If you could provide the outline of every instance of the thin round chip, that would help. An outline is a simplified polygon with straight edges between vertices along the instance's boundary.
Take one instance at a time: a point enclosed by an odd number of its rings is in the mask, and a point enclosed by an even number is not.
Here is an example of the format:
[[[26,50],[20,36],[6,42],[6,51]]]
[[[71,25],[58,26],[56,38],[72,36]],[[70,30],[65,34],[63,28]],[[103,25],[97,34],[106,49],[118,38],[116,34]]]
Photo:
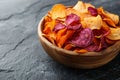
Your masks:
[[[91,29],[90,28],[86,28],[84,29],[79,33],[75,33],[78,34],[75,38],[73,35],[74,39],[71,40],[71,43],[78,47],[82,47],[83,48],[88,46],[92,43],[93,37],[93,33]]]

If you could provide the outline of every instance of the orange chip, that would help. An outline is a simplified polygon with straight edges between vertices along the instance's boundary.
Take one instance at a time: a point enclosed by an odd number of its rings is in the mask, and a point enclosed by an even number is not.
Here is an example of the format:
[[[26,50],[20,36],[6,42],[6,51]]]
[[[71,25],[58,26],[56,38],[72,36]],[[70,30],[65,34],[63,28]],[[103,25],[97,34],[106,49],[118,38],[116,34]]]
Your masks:
[[[108,39],[113,40],[120,40],[120,28],[110,28],[111,33],[106,36]]]
[[[62,47],[66,41],[68,39],[73,35],[74,31],[72,30],[67,30],[66,34],[62,36],[61,37],[58,43],[58,47]]]
[[[116,27],[115,23],[111,20],[113,19],[107,18],[102,19],[108,23],[106,24],[108,24],[113,27]]]
[[[72,44],[68,44],[66,45],[65,45],[64,49],[69,50],[74,46]]]
[[[51,43],[52,41],[52,44],[57,45],[55,44],[56,36],[54,32],[52,32],[46,35],[47,34],[43,34],[43,36],[47,38]]]
[[[113,44],[117,41],[115,40],[111,40],[107,38],[105,38],[106,42],[109,44]]]
[[[119,16],[111,13],[110,12],[106,12],[107,16],[111,18],[115,24],[118,24],[119,20]]]
[[[113,20],[109,22],[113,22],[115,25],[119,23],[119,16],[106,11],[104,11],[103,7],[101,7],[97,9],[99,15],[100,14],[103,18],[107,18],[109,20]]]
[[[65,28],[60,30],[59,30],[56,35],[57,36],[56,39],[57,44],[58,43],[60,39],[65,33],[67,29]]]
[[[98,17],[92,17],[84,18],[84,23],[83,21],[84,25],[83,27],[85,28],[89,28],[93,30],[94,29],[100,29],[102,25],[102,19],[100,15],[96,16]]]
[[[55,4],[50,12],[52,19],[63,18],[66,16],[66,7],[64,5],[60,4]]]
[[[45,27],[43,31],[45,33],[49,33],[47,32],[52,31],[56,23],[55,24],[55,20],[50,21],[52,22],[46,22],[44,25]]]
[[[110,28],[106,23],[105,21],[102,21],[102,28],[106,31],[110,30]]]
[[[76,48],[74,51],[78,53],[84,53],[89,52],[85,49],[82,49]]]

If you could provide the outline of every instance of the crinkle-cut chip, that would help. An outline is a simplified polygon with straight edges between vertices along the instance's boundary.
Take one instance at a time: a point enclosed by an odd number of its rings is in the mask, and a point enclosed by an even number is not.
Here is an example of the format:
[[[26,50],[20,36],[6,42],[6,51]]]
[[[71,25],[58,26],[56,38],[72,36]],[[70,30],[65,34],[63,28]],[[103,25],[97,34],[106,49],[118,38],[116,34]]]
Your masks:
[[[115,24],[118,24],[119,20],[119,16],[111,13],[110,12],[106,12],[107,16],[111,18]]]
[[[111,20],[113,19],[108,18],[104,18],[103,21],[104,21],[108,24],[113,27],[116,27],[115,23]]]
[[[66,16],[66,7],[64,5],[60,4],[55,4],[51,10],[50,12],[52,19],[63,18]]]
[[[80,29],[81,27],[82,29],[82,25],[81,24],[77,24],[75,25],[71,25],[67,26],[67,29],[76,30]]]
[[[55,20],[50,21],[52,22],[47,22],[44,24],[44,28],[43,32],[45,33],[49,33],[48,32],[53,30],[56,23],[55,24]]]
[[[71,38],[71,43],[76,46],[78,47],[82,47],[82,48],[86,47],[92,43],[93,37],[93,33],[91,29],[87,28],[83,29],[80,33],[77,33],[78,35],[77,34],[75,38],[74,36],[72,40]]]
[[[94,6],[88,3],[85,3],[81,1],[77,1],[79,2],[72,8],[80,12],[81,13],[88,13],[88,9],[87,11],[88,7],[93,7],[94,7]]]
[[[53,30],[54,31],[56,32],[66,27],[64,24],[61,23],[57,23],[59,24],[56,24]]]
[[[109,39],[112,40],[120,40],[120,28],[110,28],[110,32],[111,31],[109,35],[105,36]]]
[[[70,25],[79,24],[80,22],[80,17],[78,15],[71,13],[73,14],[67,15],[67,16],[65,21],[66,25]]]
[[[91,30],[96,29],[100,29],[102,25],[102,19],[100,15],[96,16],[98,17],[92,17],[84,18],[84,22],[82,22],[86,25],[81,24],[84,26],[82,27],[93,29]]]

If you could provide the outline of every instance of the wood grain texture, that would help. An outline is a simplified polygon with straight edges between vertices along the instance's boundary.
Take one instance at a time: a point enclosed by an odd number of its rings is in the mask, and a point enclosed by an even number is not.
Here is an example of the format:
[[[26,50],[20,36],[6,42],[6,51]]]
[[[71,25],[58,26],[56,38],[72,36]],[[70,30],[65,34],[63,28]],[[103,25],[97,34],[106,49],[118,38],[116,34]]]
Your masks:
[[[98,52],[88,52],[84,54],[80,54],[75,52],[66,50],[61,48],[59,48],[56,46],[50,43],[46,38],[42,36],[42,30],[44,26],[43,27],[44,23],[44,17],[43,17],[40,22],[38,26],[38,33],[40,41],[42,45],[45,50],[52,58],[61,63],[65,65],[70,67],[77,68],[87,69],[96,68],[108,63],[109,62],[116,57],[116,56],[120,51],[120,41],[117,42],[113,45],[102,51]]]

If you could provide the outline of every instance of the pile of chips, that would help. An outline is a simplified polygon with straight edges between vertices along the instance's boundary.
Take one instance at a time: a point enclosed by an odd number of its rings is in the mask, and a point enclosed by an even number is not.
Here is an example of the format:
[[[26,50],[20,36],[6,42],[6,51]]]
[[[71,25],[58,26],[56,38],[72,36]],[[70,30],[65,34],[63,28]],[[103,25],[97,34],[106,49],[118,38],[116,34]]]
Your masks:
[[[81,2],[83,1],[78,1],[78,2],[75,6],[71,7],[66,7],[62,4],[55,4],[45,17],[45,20],[43,32],[43,36],[49,40],[52,44],[61,48],[73,51],[80,53],[91,52],[97,52],[102,50],[112,45],[117,41],[120,40],[120,25],[119,16],[111,13],[104,10],[103,7],[95,8],[95,6],[91,5],[92,4]]]

